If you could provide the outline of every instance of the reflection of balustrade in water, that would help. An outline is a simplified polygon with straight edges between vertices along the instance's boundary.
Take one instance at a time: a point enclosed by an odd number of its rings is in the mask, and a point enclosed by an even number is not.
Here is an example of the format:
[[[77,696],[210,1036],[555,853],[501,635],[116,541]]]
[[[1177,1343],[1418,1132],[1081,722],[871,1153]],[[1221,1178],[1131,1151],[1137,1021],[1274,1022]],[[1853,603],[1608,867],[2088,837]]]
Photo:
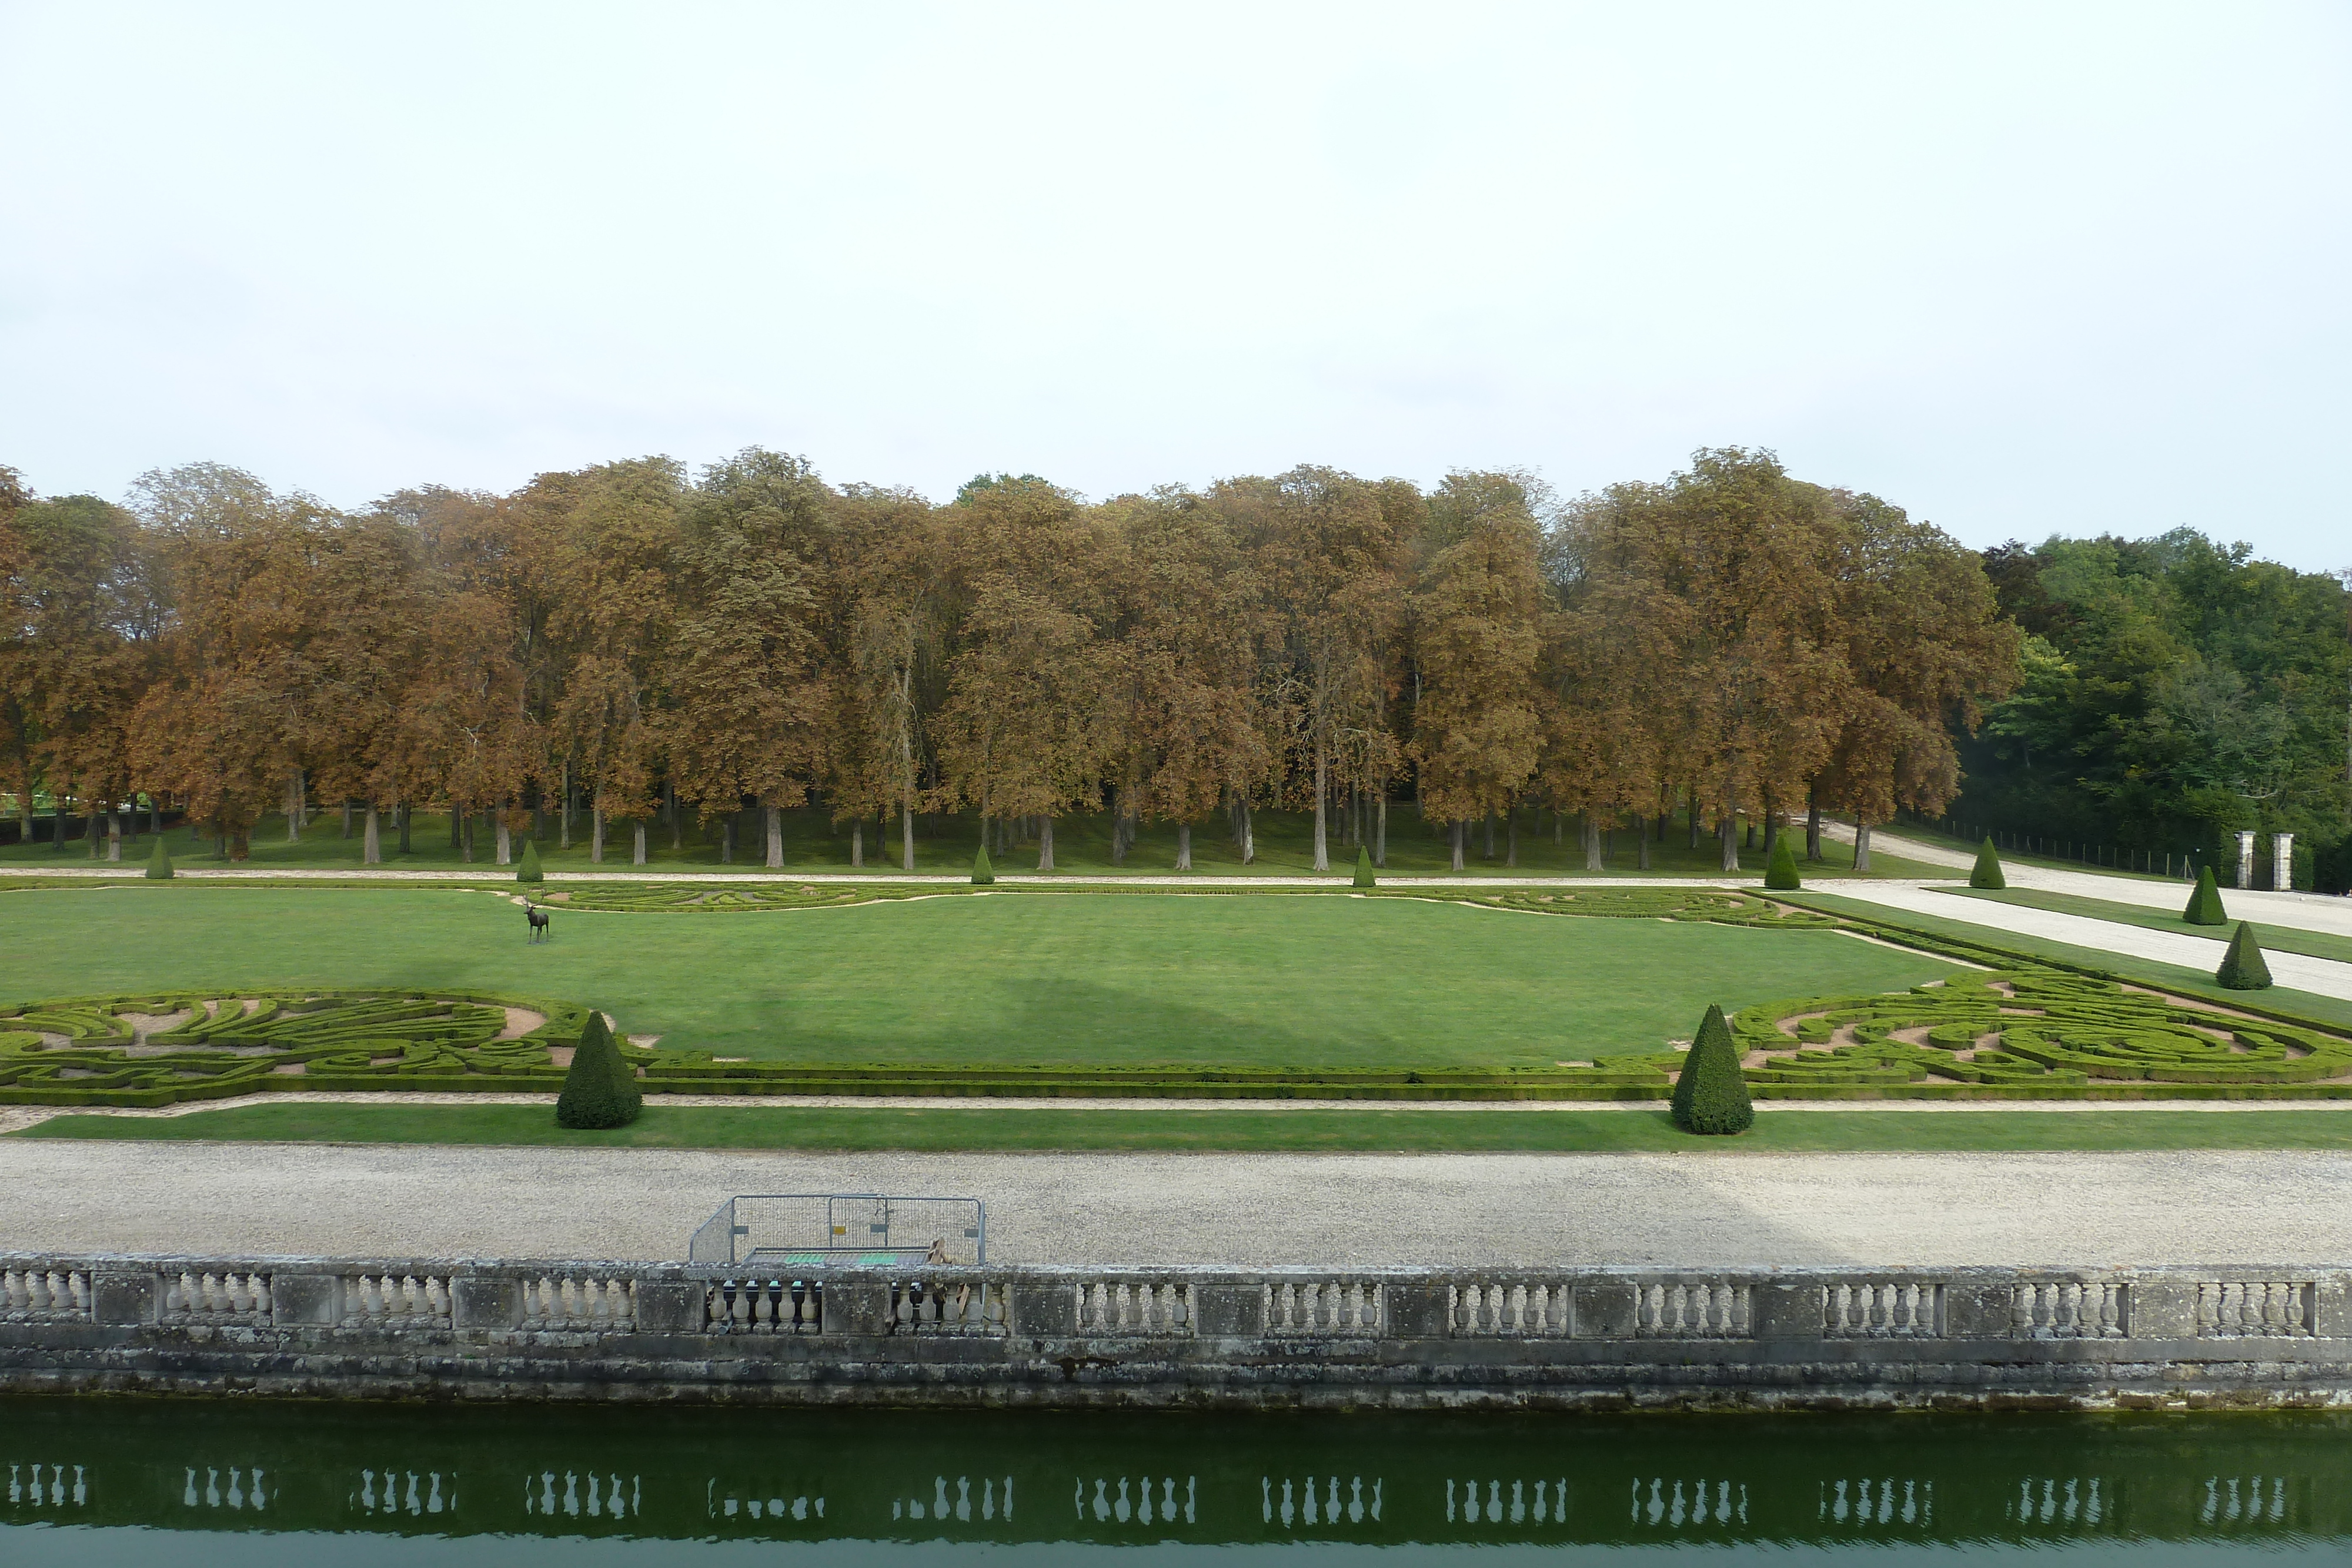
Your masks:
[[[789,1486],[759,1488],[755,1495],[745,1496],[736,1490],[720,1491],[716,1478],[707,1486],[706,1507],[709,1517],[714,1520],[823,1521],[825,1515],[825,1498],[823,1492]]]
[[[617,1521],[635,1517],[639,1513],[642,1492],[641,1478],[632,1476],[625,1483],[618,1473],[561,1471],[562,1490],[558,1491],[559,1472],[549,1469],[524,1478],[524,1512],[543,1517],[606,1518]]]
[[[1567,1484],[1563,1477],[1548,1481],[1539,1479],[1532,1483],[1516,1479],[1508,1482],[1507,1494],[1500,1479],[1486,1480],[1483,1504],[1478,1479],[1463,1482],[1458,1518],[1465,1523],[1518,1524],[1527,1522],[1565,1524],[1568,1515]],[[1445,1520],[1453,1523],[1457,1518],[1456,1482],[1450,1477],[1445,1482]]]
[[[2008,1517],[2021,1525],[2095,1527],[2110,1516],[2113,1489],[2100,1478],[2027,1478],[2021,1479],[2017,1494],[2007,1505]]]
[[[260,1511],[268,1502],[264,1471],[257,1466],[248,1470],[242,1467],[231,1467],[226,1471],[226,1484],[223,1485],[223,1469],[208,1467],[202,1471],[205,1479],[200,1486],[197,1468],[185,1466],[183,1501],[184,1507]]]
[[[1816,1517],[1820,1522],[1860,1526],[1900,1524],[1926,1527],[1933,1525],[1934,1481],[1911,1479],[1901,1480],[1899,1493],[1895,1478],[1866,1479],[1822,1481]]]
[[[71,1465],[69,1480],[67,1465],[43,1462],[9,1462],[5,1500],[12,1509],[51,1510],[87,1506],[89,1488],[84,1465]]]
[[[1374,1477],[1368,1497],[1361,1476],[1349,1478],[1346,1498],[1341,1498],[1341,1479],[1336,1476],[1325,1478],[1307,1477],[1295,1487],[1291,1478],[1283,1478],[1278,1484],[1271,1477],[1262,1478],[1262,1521],[1270,1524],[1277,1521],[1286,1528],[1326,1526],[1381,1520],[1383,1481]],[[1186,1508],[1187,1523],[1192,1519],[1189,1489]]]
[[[999,1516],[999,1479],[989,1477],[981,1478],[976,1494],[972,1479],[965,1475],[950,1480],[944,1476],[935,1476],[928,1495],[919,1487],[914,1492],[893,1495],[890,1516],[893,1521],[969,1521],[974,1519],[992,1521]],[[1008,1521],[1013,1515],[1013,1479],[1009,1476],[1002,1479],[1002,1515]],[[948,1495],[950,1483],[954,1486],[955,1497]]]
[[[2287,1511],[2286,1480],[2283,1476],[2216,1477],[2207,1479],[2198,1518],[2201,1524],[2278,1524],[2284,1521]]]
[[[1651,1478],[1646,1484],[1637,1476],[1632,1483],[1631,1521],[1637,1525],[1675,1528],[1746,1524],[1748,1512],[1748,1491],[1745,1482],[1702,1479],[1688,1481],[1663,1477]]]
[[[358,1512],[370,1515],[420,1517],[455,1511],[457,1506],[457,1478],[438,1470],[421,1472],[387,1469],[382,1472],[362,1469],[359,1485],[351,1495],[351,1506]]]

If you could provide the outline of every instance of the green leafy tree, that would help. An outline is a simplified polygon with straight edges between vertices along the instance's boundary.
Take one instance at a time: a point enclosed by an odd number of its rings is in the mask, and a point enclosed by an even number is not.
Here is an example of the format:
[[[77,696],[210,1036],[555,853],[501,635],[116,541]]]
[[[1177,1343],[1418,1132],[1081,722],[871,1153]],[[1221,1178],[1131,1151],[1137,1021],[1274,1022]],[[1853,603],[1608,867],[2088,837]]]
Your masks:
[[[983,843],[977,852],[972,868],[971,881],[975,885],[992,885],[995,880],[992,865],[987,848]]]
[[[1360,846],[1360,851],[1351,885],[1360,888],[1370,888],[1376,886],[1376,878],[1369,846]]]
[[[592,1009],[576,1046],[556,1107],[557,1124],[571,1129],[599,1129],[623,1126],[634,1121],[642,1110],[642,1094],[632,1067],[626,1062],[602,1013]]]
[[[149,880],[170,880],[175,875],[166,843],[167,835],[160,832],[155,835],[155,845],[144,875]]]
[[[1686,1132],[1708,1135],[1728,1135],[1744,1132],[1753,1125],[1754,1111],[1741,1067],[1739,1053],[1719,1005],[1710,1004],[1681,1070],[1672,1101],[1673,1114],[1677,1125]]]
[[[1991,838],[1988,835],[1982,841],[1969,877],[1969,885],[1975,889],[1998,891],[2006,889],[2006,880],[1999,856]]]
[[[2251,923],[2240,922],[2216,973],[2217,983],[2231,989],[2253,990],[2271,988],[2273,982],[2264,956],[2257,942]]]
[[[1765,888],[1777,891],[1795,891],[1802,886],[1792,844],[1788,833],[1776,833],[1765,879]]]
[[[537,850],[535,839],[526,839],[516,875],[517,882],[526,883],[538,883],[544,882],[544,873]]]
[[[2228,924],[2228,917],[2213,871],[2209,865],[2200,869],[2197,883],[2182,916],[2187,924],[2217,927]]]

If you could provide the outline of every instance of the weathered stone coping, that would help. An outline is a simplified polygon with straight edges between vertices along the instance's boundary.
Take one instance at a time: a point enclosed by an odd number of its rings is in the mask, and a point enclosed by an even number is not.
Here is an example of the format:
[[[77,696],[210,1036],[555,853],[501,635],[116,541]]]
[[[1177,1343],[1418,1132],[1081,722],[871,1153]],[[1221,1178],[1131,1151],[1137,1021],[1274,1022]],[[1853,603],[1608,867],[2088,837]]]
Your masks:
[[[1284,1270],[979,1267],[828,1270],[601,1261],[0,1254],[0,1388],[413,1397],[688,1398],[810,1403],[1392,1405],[2352,1404],[2352,1271],[2289,1265],[2156,1267],[2119,1271],[2005,1269],[1668,1270],[1644,1268]]]

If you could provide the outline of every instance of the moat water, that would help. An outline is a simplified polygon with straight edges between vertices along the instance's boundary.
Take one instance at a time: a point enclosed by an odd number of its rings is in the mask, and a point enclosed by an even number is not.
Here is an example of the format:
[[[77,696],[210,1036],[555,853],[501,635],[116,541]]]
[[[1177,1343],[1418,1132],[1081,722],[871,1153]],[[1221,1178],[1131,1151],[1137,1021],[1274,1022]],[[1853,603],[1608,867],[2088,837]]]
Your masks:
[[[1178,1561],[1571,1563],[1604,1556],[1785,1563],[1941,1554],[2124,1564],[2352,1560],[2352,1416],[2330,1415],[2076,1416],[1244,1416],[338,1406],[88,1400],[0,1402],[0,1564],[136,1563],[144,1568],[509,1564]]]

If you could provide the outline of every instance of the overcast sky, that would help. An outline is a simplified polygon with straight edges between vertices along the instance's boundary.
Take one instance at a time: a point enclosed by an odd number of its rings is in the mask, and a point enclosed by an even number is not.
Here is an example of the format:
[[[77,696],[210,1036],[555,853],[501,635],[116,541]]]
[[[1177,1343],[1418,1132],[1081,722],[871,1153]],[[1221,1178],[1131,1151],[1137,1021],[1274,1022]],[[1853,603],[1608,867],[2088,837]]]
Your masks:
[[[1801,477],[1874,491],[1970,541],[2193,526],[2306,569],[2351,567],[2352,6],[1948,5],[1114,6],[63,5],[0,0],[0,456],[44,493],[121,494],[145,468],[215,459],[346,506],[425,481],[504,491],[541,471],[661,451],[698,465],[753,443],[806,455],[830,480],[907,485],[940,497],[978,470],[1032,471],[1094,496],[1311,463],[1433,483],[1452,467],[1528,466],[1565,492],[1668,474],[1699,445],[1769,446]]]

